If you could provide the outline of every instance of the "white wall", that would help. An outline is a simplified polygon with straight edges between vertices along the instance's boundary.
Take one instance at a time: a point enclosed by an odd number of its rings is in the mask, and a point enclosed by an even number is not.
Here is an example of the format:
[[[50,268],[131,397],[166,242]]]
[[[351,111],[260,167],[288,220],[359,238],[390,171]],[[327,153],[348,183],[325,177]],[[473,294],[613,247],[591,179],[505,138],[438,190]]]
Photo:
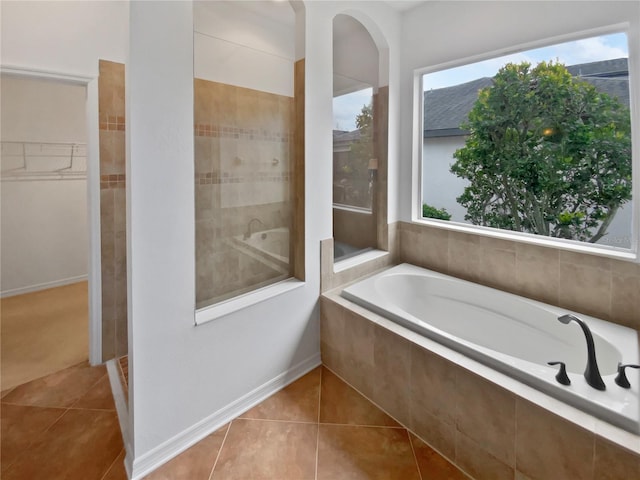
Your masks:
[[[3,0],[0,4],[1,27],[2,37],[0,55],[2,66],[19,66],[42,70],[47,70],[69,74],[98,75],[98,59],[104,59],[123,63],[126,56],[128,28],[128,2],[115,0],[109,1],[19,1]]]
[[[87,86],[87,107],[86,111],[88,163],[87,178],[89,195],[87,201],[89,224],[89,333],[90,339],[89,358],[92,363],[99,363],[102,357],[101,350],[100,233],[98,86],[99,59],[125,63],[127,55],[129,24],[129,6],[127,1],[113,0],[108,1],[11,1],[3,0],[0,4],[0,63],[3,70],[10,66],[14,70],[32,73],[53,72]]]
[[[131,3],[131,37],[127,85],[129,126],[128,217],[130,356],[133,389],[130,393],[135,456],[134,475],[140,475],[174,445],[195,438],[224,418],[224,412],[255,389],[267,384],[301,363],[319,362],[318,300],[319,290],[319,241],[331,236],[332,83],[331,20],[341,5],[321,2],[310,3],[306,12],[306,205],[306,281],[304,286],[200,326],[193,327],[195,287],[194,277],[193,94],[191,2]],[[370,7],[353,1],[352,8],[365,8],[391,38],[390,43],[395,47],[399,38],[399,18],[394,12],[373,1]]]
[[[2,296],[29,292],[85,279],[87,274],[88,242],[86,176],[61,179],[36,180],[22,176],[13,178],[5,174],[1,189],[1,282]],[[1,75],[1,126],[0,137],[3,142],[86,142],[86,88],[79,85]],[[28,156],[29,170],[51,170],[65,165],[67,158],[46,158],[47,163],[34,164],[44,158]],[[22,159],[7,155],[16,149],[3,149],[3,170]],[[76,169],[86,169],[86,157],[76,159]],[[35,153],[40,150],[40,145],[29,145],[27,151]],[[45,146],[43,154],[51,150]],[[23,145],[12,145],[19,150]]]
[[[242,2],[235,4],[227,2],[196,1],[194,5],[194,77],[207,80],[293,97],[293,69],[295,54],[295,32],[294,13],[288,3],[278,4],[266,4],[263,9],[272,8],[274,12],[280,12],[283,16],[281,22],[246,9]]]
[[[86,121],[85,114],[86,90],[84,86],[56,81],[25,78],[6,75],[1,75],[1,82],[2,107],[1,114],[1,135],[2,141],[63,142],[86,142]]]
[[[190,2],[131,3],[131,44],[127,82],[128,108],[128,222],[130,365],[132,376],[130,407],[133,417],[135,459],[133,466],[134,476],[141,474],[161,456],[164,442],[178,444],[200,422],[216,422],[216,414],[247,394],[304,361],[319,361],[319,338],[316,306],[319,287],[318,245],[311,250],[316,259],[307,265],[308,283],[301,288],[198,327],[194,326],[195,275],[193,153],[193,79],[192,8]]]
[[[334,95],[338,96],[372,86],[376,92],[379,85],[378,76],[379,53],[375,43],[363,25],[351,17],[340,16],[333,21],[333,53]]]
[[[408,12],[403,16],[402,105],[402,150],[401,154],[402,162],[398,184],[390,195],[399,198],[400,218],[406,221],[411,221],[412,195],[408,186],[419,182],[419,178],[412,176],[412,158],[422,146],[422,132],[414,129],[414,122],[418,117],[414,111],[414,70],[437,65],[574,32],[580,32],[627,22],[632,23],[629,39],[632,57],[640,38],[640,3],[620,1],[558,1],[550,2],[528,1],[511,2],[489,1],[463,2],[429,2]],[[640,59],[630,58],[632,80],[640,78]],[[640,122],[637,109],[633,113],[632,123],[636,125]],[[638,98],[640,82],[634,82],[633,87]],[[421,92],[417,92],[418,102],[422,101]],[[636,145],[634,151],[639,152]]]
[[[462,194],[469,182],[454,175],[450,172],[450,168],[454,161],[453,155],[455,151],[463,146],[465,142],[461,142],[460,137],[435,137],[424,140],[423,149],[422,192],[422,203],[426,203],[439,209],[444,208],[452,215],[451,221],[463,222],[467,210],[457,202],[456,198]]]

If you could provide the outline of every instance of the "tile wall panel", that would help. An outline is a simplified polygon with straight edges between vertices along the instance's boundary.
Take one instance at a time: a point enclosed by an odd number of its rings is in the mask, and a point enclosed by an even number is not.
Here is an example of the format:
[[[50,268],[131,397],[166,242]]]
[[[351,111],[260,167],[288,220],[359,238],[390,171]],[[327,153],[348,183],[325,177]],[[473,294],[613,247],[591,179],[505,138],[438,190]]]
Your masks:
[[[100,60],[98,85],[99,115],[100,182],[101,196],[100,206],[101,226],[102,298],[102,353],[103,361],[126,355],[128,350],[126,297],[127,293],[126,264],[126,171],[125,160],[126,156],[125,137],[125,68],[123,64]]]
[[[291,182],[294,170],[292,159],[294,98],[198,79],[194,79],[194,109],[196,241],[196,306],[204,307],[288,277],[291,273],[289,233],[280,237],[267,233],[270,243],[288,259],[283,265],[273,261],[264,252],[256,251],[245,243],[246,238],[261,240],[255,235],[277,229],[291,233],[293,210]]]
[[[399,252],[400,262],[406,262],[547,303],[601,318],[640,331],[640,264],[586,254],[563,251],[555,248],[538,246],[460,233],[428,226],[399,222],[398,227],[400,243]]]

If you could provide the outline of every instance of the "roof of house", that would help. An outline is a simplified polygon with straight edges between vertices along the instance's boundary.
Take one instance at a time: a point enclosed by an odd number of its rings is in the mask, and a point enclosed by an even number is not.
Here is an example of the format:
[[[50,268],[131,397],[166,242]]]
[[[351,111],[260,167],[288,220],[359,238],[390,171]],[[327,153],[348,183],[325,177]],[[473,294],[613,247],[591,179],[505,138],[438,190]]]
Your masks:
[[[621,76],[628,77],[628,58],[619,58],[617,59],[606,60],[567,66],[566,68],[573,76],[590,77],[616,77]]]
[[[479,90],[492,85],[492,79],[488,77],[483,77],[459,85],[426,91],[424,93],[424,137],[440,137],[464,135],[468,132],[458,127],[465,122],[469,113],[477,99]],[[625,105],[629,107],[628,69],[627,58],[575,65],[567,67],[570,73],[581,78],[595,86],[599,90],[617,98]]]
[[[360,131],[358,129],[351,131],[337,130],[333,130],[333,139],[334,153],[350,151],[351,147],[351,144],[360,139]]]

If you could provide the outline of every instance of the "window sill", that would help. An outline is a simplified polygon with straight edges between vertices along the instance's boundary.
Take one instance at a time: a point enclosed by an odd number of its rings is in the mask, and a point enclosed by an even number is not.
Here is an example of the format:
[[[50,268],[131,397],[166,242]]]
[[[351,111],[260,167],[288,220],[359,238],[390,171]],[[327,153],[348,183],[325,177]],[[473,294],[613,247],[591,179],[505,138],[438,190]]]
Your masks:
[[[369,215],[373,214],[372,209],[369,208],[369,209],[362,207],[351,206],[342,204],[335,204],[335,202],[332,206],[334,209],[339,210],[355,213]]]
[[[598,256],[611,258],[619,260],[639,263],[640,259],[635,249],[630,250],[602,245],[596,246],[592,244],[568,240],[557,239],[549,237],[537,236],[517,232],[503,231],[485,227],[467,225],[445,221],[431,220],[420,218],[413,220],[413,224],[421,225],[468,234],[545,247]]]
[[[195,311],[195,326],[201,325],[241,310],[264,301],[293,290],[305,285],[305,282],[299,280],[294,278],[290,278],[279,282],[259,289],[254,291],[211,306],[200,309]]]

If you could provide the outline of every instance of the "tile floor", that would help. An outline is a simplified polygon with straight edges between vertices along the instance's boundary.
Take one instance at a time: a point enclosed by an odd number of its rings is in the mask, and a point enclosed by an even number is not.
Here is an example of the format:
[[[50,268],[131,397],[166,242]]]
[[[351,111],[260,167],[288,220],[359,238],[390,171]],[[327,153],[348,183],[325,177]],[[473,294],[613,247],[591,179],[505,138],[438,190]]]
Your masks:
[[[124,465],[124,448],[107,373],[105,366],[91,367],[84,362],[2,392],[0,405],[1,413],[0,476],[3,480],[65,479],[70,480],[126,480]]]
[[[442,457],[359,394],[326,368],[320,366],[199,442],[148,476],[145,480],[375,480],[462,480],[468,478]],[[46,479],[89,480],[125,480],[126,476],[123,465],[124,450],[105,366],[91,367],[83,363],[2,393],[2,412],[1,477],[6,480]]]
[[[146,480],[335,480],[463,480],[468,478],[445,459],[375,406],[326,368],[319,367],[207,437],[148,476]]]

